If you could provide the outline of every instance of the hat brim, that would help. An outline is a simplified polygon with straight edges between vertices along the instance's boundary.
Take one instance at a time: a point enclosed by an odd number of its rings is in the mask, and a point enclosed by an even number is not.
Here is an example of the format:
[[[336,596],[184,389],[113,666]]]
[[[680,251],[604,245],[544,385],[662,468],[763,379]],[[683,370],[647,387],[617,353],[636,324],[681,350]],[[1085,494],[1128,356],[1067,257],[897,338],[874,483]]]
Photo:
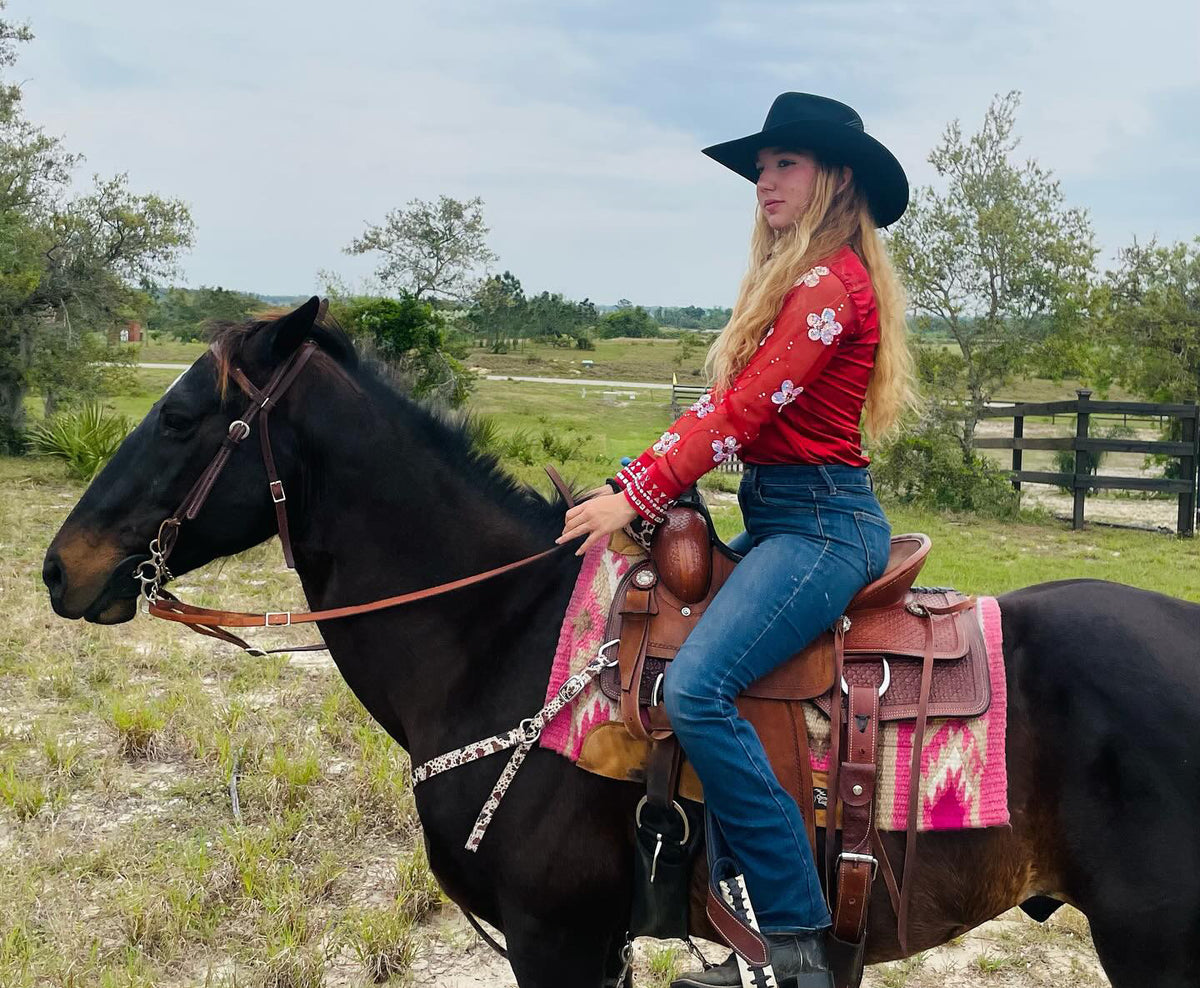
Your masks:
[[[704,148],[703,153],[753,183],[758,180],[757,153],[764,148],[777,147],[812,151],[826,163],[849,166],[853,170],[855,183],[865,192],[876,226],[884,227],[893,224],[906,211],[909,198],[908,180],[899,162],[883,144],[864,132],[839,123],[819,121],[805,121],[782,124],[745,137]]]

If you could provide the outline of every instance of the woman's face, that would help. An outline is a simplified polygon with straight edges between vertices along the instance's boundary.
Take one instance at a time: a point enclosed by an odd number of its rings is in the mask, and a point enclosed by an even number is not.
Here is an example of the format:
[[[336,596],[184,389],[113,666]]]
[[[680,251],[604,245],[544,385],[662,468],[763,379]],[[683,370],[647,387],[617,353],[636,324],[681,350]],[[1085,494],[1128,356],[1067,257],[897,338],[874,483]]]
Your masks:
[[[810,153],[789,151],[779,148],[765,148],[758,153],[757,160],[759,175],[756,186],[758,203],[772,229],[781,230],[795,223],[803,213],[811,198],[818,167],[816,159]]]

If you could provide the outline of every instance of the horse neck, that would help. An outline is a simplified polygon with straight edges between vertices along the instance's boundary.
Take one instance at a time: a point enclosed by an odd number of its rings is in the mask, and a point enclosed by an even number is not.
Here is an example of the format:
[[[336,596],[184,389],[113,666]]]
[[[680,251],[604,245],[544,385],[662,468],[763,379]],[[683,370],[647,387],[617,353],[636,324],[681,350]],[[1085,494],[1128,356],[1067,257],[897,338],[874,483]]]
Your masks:
[[[312,460],[304,465],[301,503],[294,535],[297,567],[312,607],[353,604],[429,587],[521,559],[549,547],[554,534],[547,508],[513,503],[496,484],[485,479],[432,434],[425,414],[405,404],[374,418],[370,428],[338,429],[336,410],[326,404],[302,426],[303,446],[312,450]],[[323,623],[321,631],[344,678],[373,716],[418,759],[512,725],[540,706],[561,616],[579,563],[567,552],[518,572],[369,617]]]

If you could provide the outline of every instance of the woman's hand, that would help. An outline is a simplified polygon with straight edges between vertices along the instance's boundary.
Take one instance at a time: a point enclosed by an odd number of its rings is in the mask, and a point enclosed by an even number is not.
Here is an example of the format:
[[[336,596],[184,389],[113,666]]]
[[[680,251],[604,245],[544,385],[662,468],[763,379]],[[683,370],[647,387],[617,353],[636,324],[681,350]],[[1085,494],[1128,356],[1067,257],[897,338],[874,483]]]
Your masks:
[[[583,555],[593,544],[633,521],[638,516],[636,511],[622,493],[608,493],[587,500],[570,509],[566,514],[564,528],[555,544],[562,544],[584,535],[588,536],[575,554]]]

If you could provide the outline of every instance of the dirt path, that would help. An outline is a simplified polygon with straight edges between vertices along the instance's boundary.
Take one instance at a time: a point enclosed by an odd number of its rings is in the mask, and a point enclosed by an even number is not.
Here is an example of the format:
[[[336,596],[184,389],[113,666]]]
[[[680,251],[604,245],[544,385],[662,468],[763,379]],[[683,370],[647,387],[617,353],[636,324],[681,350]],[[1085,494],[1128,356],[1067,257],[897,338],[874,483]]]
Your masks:
[[[1109,984],[1095,955],[1083,915],[1065,906],[1046,924],[1036,924],[1016,909],[946,945],[901,962],[868,968],[863,984],[867,988],[998,988],[1010,986],[1052,986],[1056,988],[1102,987]],[[445,910],[425,927],[427,938],[412,968],[412,982],[442,988],[517,988],[508,964],[476,937],[464,919],[453,910]],[[677,973],[698,967],[679,941],[659,942],[642,939],[635,944],[634,972],[637,988],[666,988],[668,981],[660,958],[668,952],[674,953]],[[709,960],[720,961],[727,952],[721,946],[704,942],[701,947]]]

